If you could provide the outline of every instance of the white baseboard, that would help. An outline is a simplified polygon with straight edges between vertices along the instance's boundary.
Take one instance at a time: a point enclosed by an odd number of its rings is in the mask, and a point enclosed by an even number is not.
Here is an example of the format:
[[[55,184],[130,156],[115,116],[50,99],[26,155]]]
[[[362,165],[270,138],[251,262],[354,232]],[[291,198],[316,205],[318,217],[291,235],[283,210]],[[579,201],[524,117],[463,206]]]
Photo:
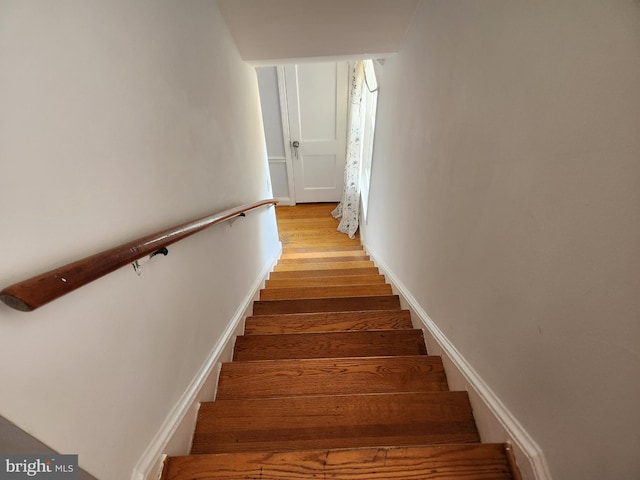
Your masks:
[[[365,244],[365,248],[375,263],[380,269],[401,299],[402,304],[411,311],[413,319],[417,319],[423,324],[416,327],[425,329],[428,350],[433,354],[442,355],[450,387],[460,390],[466,390],[469,394],[481,438],[486,442],[507,442],[512,445],[523,480],[551,480],[551,475],[543,451],[497,396],[439,328],[400,280],[381,259],[379,255]]]
[[[280,256],[282,249],[280,244],[280,249],[265,269],[259,276],[252,287],[243,300],[220,338],[210,352],[206,360],[178,401],[168,415],[158,431],[134,468],[131,480],[156,480],[160,478],[164,461],[170,449],[184,450],[183,455],[190,449],[190,443],[200,402],[207,398],[213,398],[217,383],[217,379],[221,362],[230,360],[235,336],[243,331],[245,318],[251,311],[254,300],[258,298],[260,289]]]
[[[289,197],[276,197],[276,201],[277,199],[279,203],[279,205],[290,206],[294,206],[297,204]]]

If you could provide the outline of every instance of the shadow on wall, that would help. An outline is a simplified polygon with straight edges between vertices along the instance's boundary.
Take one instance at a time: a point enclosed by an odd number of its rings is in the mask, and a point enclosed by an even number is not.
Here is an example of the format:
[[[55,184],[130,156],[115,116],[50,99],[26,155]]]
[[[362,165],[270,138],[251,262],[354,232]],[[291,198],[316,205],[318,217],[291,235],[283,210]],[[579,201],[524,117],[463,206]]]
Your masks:
[[[5,455],[22,454],[31,454],[40,455],[59,454],[57,452],[15,425],[4,417],[0,416],[0,452]],[[97,480],[96,478],[80,468],[77,476],[79,480]],[[72,452],[66,452],[72,454]]]

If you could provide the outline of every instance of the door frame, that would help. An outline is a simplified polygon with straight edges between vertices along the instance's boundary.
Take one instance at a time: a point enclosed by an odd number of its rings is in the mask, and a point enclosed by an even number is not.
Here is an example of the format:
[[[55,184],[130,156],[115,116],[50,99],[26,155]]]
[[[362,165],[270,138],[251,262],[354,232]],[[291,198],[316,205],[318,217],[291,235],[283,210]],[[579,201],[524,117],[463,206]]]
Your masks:
[[[286,87],[285,80],[285,68],[283,64],[276,67],[278,88],[282,127],[286,169],[287,173],[287,184],[289,196],[289,205],[296,205],[295,186],[293,167],[293,155],[291,149],[291,141]]]
[[[289,117],[289,112],[285,68],[288,64],[276,65],[279,102],[280,106],[281,120],[283,140],[285,156],[285,162],[287,174],[288,199],[283,199],[282,204],[287,204],[292,206],[297,204],[295,185],[294,162],[294,154],[292,144]],[[345,134],[348,137],[348,109],[350,94],[349,72],[351,72],[353,64],[349,61],[339,60],[335,60],[332,62],[339,63],[343,62],[347,64],[347,78],[345,79],[347,91],[346,105]],[[349,139],[345,137],[345,156],[346,154],[346,146]]]

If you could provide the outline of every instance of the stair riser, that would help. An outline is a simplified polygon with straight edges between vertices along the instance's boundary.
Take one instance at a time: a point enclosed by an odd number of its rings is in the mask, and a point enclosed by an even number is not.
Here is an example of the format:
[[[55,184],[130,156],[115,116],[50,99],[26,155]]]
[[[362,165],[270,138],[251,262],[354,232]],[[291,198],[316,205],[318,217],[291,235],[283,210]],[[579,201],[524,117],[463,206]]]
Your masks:
[[[265,288],[281,288],[304,287],[344,286],[349,285],[378,285],[386,283],[383,275],[369,275],[367,276],[350,276],[328,277],[303,278],[297,279],[269,280],[265,281]]]
[[[291,300],[259,301],[254,302],[253,311],[253,316],[264,315],[303,313],[326,312],[361,311],[372,310],[387,310],[400,309],[399,296],[378,296],[376,297],[360,297],[338,298]]]
[[[269,360],[288,359],[323,358],[333,358],[386,356],[427,355],[423,334],[421,330],[388,330],[390,331],[340,332],[308,334],[274,335],[251,335],[237,337],[234,352],[234,361]]]
[[[332,298],[358,296],[387,296],[392,295],[391,285],[386,284],[379,284],[375,285],[340,286],[316,287],[304,287],[274,288],[262,289],[260,293],[260,299],[264,301],[269,300],[301,299],[312,298]]]
[[[375,267],[369,267],[367,268],[353,268],[320,270],[286,271],[272,272],[269,277],[269,279],[289,279],[306,278],[329,277],[344,276],[367,275],[379,275],[379,270]]]
[[[430,445],[460,443],[475,443],[480,441],[471,422],[452,422],[443,426],[443,422],[415,423],[385,428],[349,428],[343,426],[297,430],[298,435],[290,441],[273,439],[270,432],[266,432],[262,435],[251,435],[247,437],[243,435],[215,434],[194,434],[194,444],[191,454],[278,451],[292,451],[316,449],[340,449],[395,445]],[[452,433],[429,433],[429,431],[437,432],[444,429]]]

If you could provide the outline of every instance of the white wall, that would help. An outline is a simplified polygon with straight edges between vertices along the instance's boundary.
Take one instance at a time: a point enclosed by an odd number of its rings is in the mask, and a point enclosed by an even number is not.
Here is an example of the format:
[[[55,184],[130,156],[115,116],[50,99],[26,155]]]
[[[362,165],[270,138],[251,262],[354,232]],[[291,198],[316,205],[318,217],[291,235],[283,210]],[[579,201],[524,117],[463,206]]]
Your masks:
[[[637,402],[640,397],[640,268],[640,4],[633,0],[450,1],[432,0],[421,3],[403,50],[385,62],[380,94],[368,224],[364,226],[365,241],[393,271],[440,329],[543,449],[554,478],[592,480],[639,478],[640,415]]]
[[[214,1],[31,1],[11,0],[0,2],[0,285],[4,286],[63,263],[174,224],[271,195],[255,70],[241,61]],[[126,478],[219,339],[239,305],[276,254],[278,245],[273,209],[261,209],[229,225],[220,225],[169,247],[169,256],[150,260],[139,277],[126,267],[31,313],[16,312],[0,303],[0,414],[60,452],[80,454],[80,465],[101,480]]]

